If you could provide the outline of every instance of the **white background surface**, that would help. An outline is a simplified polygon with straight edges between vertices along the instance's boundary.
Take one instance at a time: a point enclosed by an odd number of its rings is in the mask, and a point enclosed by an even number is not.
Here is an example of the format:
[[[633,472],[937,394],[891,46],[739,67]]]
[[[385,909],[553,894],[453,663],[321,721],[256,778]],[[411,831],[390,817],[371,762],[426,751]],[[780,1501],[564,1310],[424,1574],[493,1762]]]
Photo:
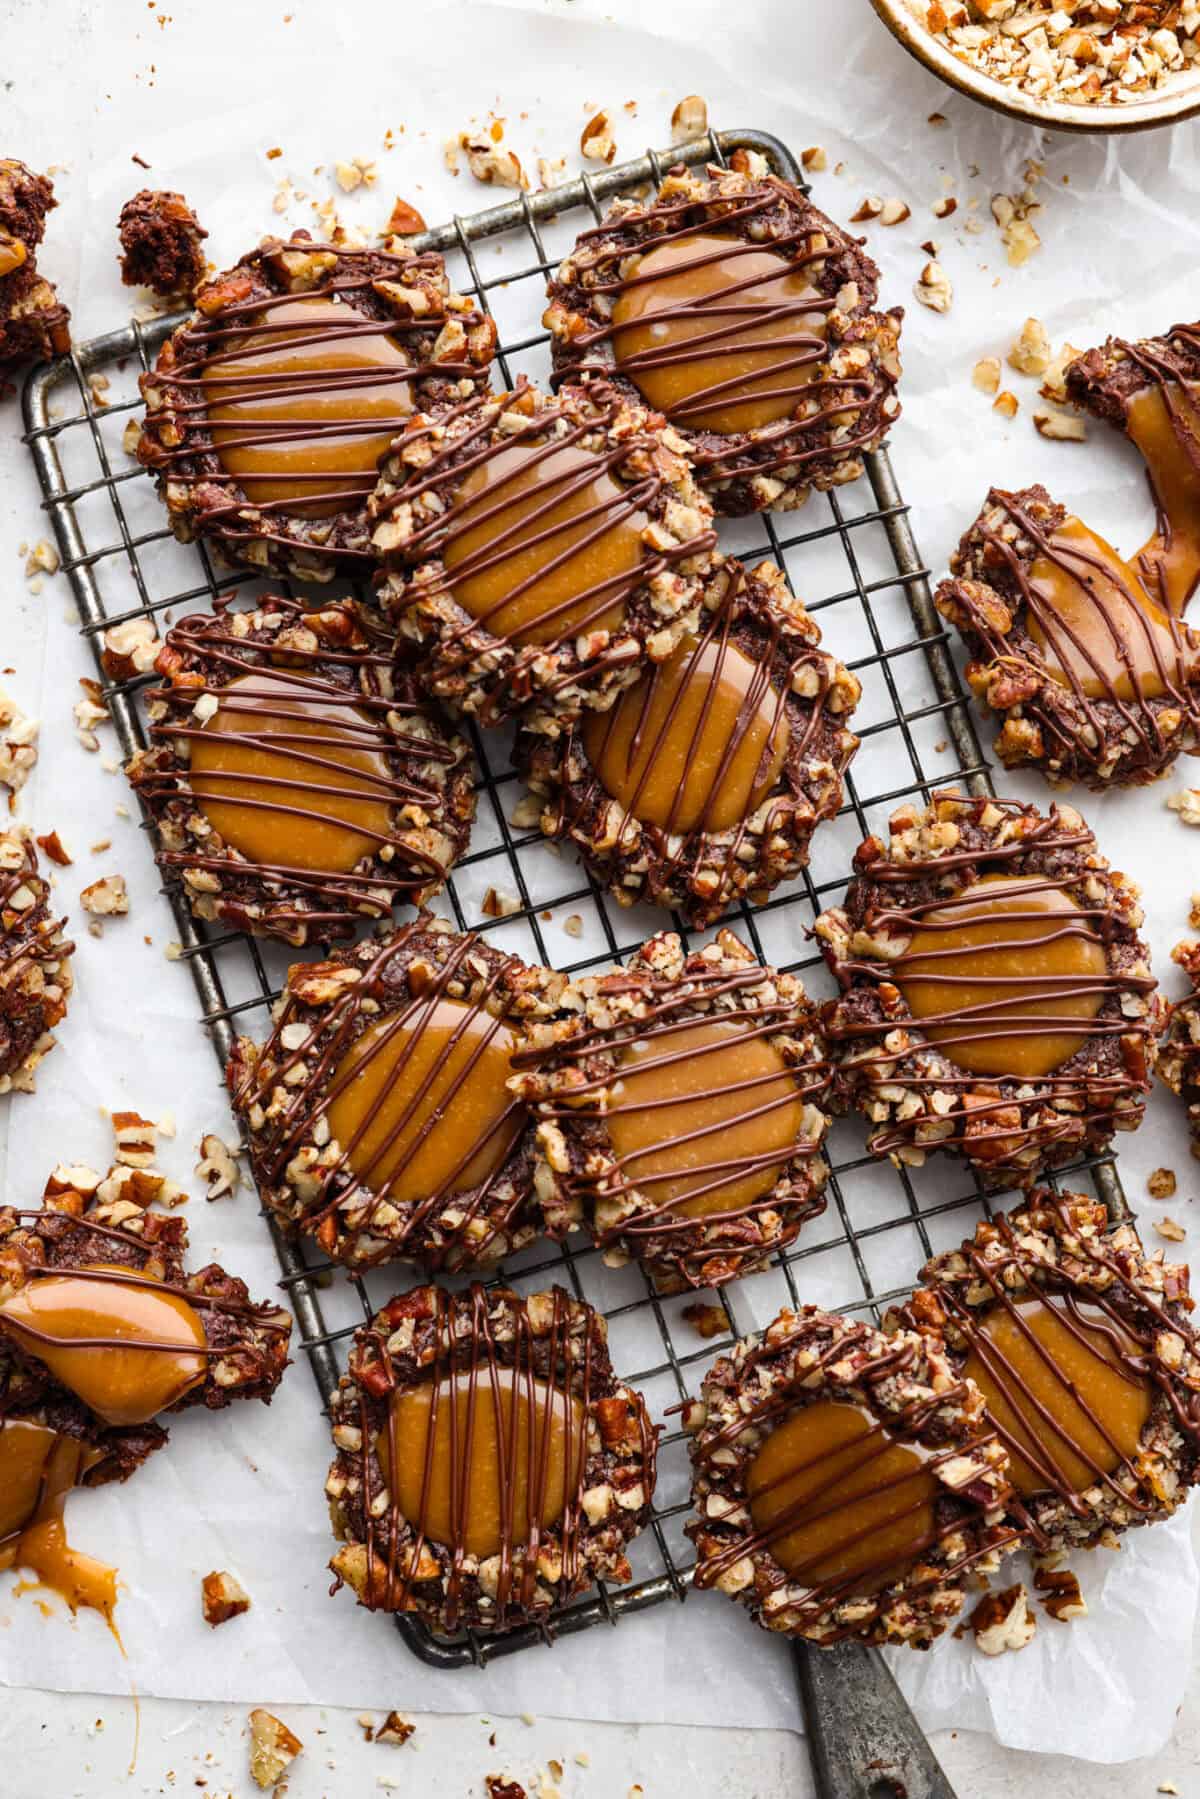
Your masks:
[[[889,299],[907,303],[905,416],[892,447],[923,551],[936,571],[990,481],[1041,480],[1129,548],[1149,511],[1133,461],[1096,438],[1088,447],[1046,445],[1032,430],[1033,385],[1011,375],[1022,416],[1004,426],[968,384],[975,358],[1003,351],[1028,312],[1082,346],[1111,330],[1149,331],[1196,312],[1197,127],[1120,146],[1037,139],[942,93],[881,33],[863,0],[750,0],[735,12],[706,0],[646,8],[554,0],[522,8],[421,6],[419,19],[375,6],[257,8],[179,3],[164,27],[140,0],[52,10],[11,0],[0,6],[0,152],[67,166],[44,263],[71,301],[80,338],[111,325],[128,310],[115,278],[113,229],[121,201],[143,181],[183,187],[212,233],[208,249],[223,262],[276,220],[269,207],[278,173],[373,224],[401,193],[432,219],[489,201],[465,174],[455,185],[441,165],[441,138],[494,106],[525,161],[572,150],[589,101],[615,109],[620,156],[664,140],[671,104],[686,91],[704,93],[716,125],[759,124],[794,143],[826,145],[831,171],[815,181],[818,201],[845,217],[865,192],[903,195],[914,209],[908,225],[871,234]],[[310,1678],[353,1708],[347,1716],[288,1715],[310,1747],[291,1782],[293,1796],[376,1791],[380,1774],[414,1792],[480,1791],[483,1772],[503,1765],[526,1777],[553,1755],[568,1764],[565,1792],[670,1791],[743,1794],[806,1790],[803,1748],[786,1736],[558,1724],[506,1725],[494,1753],[478,1721],[423,1721],[420,1753],[362,1747],[352,1714],[366,1702],[401,1705],[432,1690],[385,1641],[395,1691],[365,1693],[330,1652],[323,1584],[322,1431],[300,1366],[270,1411],[176,1424],[172,1444],[121,1498],[97,1493],[89,1503],[86,1546],[111,1550],[134,1591],[120,1615],[137,1657],[164,1663],[167,1690],[200,1691],[179,1678],[179,1662],[207,1646],[233,1682],[250,1628],[279,1645],[280,1680]],[[43,534],[14,402],[0,413],[0,569],[7,569],[1,642],[9,689],[34,710],[50,674],[42,762],[22,813],[41,831],[90,811],[66,837],[79,859],[61,884],[65,899],[109,866],[129,875],[135,913],[97,943],[81,935],[78,995],[35,1105],[19,1109],[7,1167],[10,1191],[36,1193],[53,1156],[104,1158],[108,1132],[99,1107],[174,1108],[180,1124],[173,1172],[185,1179],[200,1131],[225,1124],[210,1060],[201,1091],[178,1078],[194,1034],[190,982],[159,953],[172,931],[141,842],[112,812],[123,793],[73,741],[66,688],[89,667],[64,618],[68,590],[60,577],[29,597],[16,546]],[[5,1795],[119,1791],[130,1750],[127,1704],[13,1694],[0,1712]],[[1162,809],[1163,788],[1086,802],[1107,853],[1146,885],[1152,945],[1169,989],[1167,950],[1184,932],[1200,842]],[[1134,1770],[1087,1768],[1004,1752],[984,1738],[937,1739],[962,1796],[1024,1790],[1096,1795],[1149,1789],[1172,1773],[1185,1794],[1192,1737]],[[128,1790],[157,1791],[169,1768],[190,1786],[193,1756],[217,1755],[209,1790],[245,1792],[243,1711],[145,1702],[140,1756]],[[44,1621],[0,1588],[0,1674],[70,1688],[95,1661],[94,1619]],[[689,1640],[662,1612],[608,1643],[589,1638],[588,1666],[603,1667],[606,1701],[630,1717],[659,1667],[677,1680]],[[1008,271],[986,208],[990,192],[1020,188],[1025,156],[1046,160],[1044,251],[1021,272]],[[1193,1183],[1180,1119],[1160,1094],[1144,1130],[1122,1148],[1122,1168],[1136,1205],[1148,1170],[1166,1163],[1182,1177],[1173,1213],[1188,1224]],[[194,1249],[269,1282],[273,1265],[246,1201],[234,1208],[189,1207]],[[197,1644],[194,1614],[197,1575],[226,1564],[239,1569],[257,1599],[252,1616]],[[771,1677],[779,1707],[790,1704],[785,1658],[731,1617],[730,1681]],[[299,1470],[306,1495],[301,1558],[282,1568],[264,1496],[286,1491]],[[931,231],[958,292],[949,318],[926,313],[908,297]],[[378,158],[375,193],[347,204],[313,167],[359,154]],[[755,1716],[756,1693],[709,1695],[698,1681],[695,1715]],[[960,205],[947,230],[928,209],[948,183]],[[1077,1694],[1061,1728],[1071,1731],[1100,1687]],[[477,1694],[422,1698],[427,1706],[488,1701],[486,1681]],[[235,17],[244,33],[233,56],[221,36]],[[530,1667],[529,1711],[549,1709]],[[89,858],[87,841],[112,835],[112,853]],[[924,123],[936,107],[952,120],[948,131]],[[103,1680],[121,1692],[125,1675],[116,1661]],[[964,231],[975,198],[986,228]],[[1181,1692],[1186,1636],[1172,1656]],[[129,162],[133,150],[154,161],[147,175]],[[1019,1687],[1024,1656],[1005,1671]],[[389,125],[398,149],[379,151]]]

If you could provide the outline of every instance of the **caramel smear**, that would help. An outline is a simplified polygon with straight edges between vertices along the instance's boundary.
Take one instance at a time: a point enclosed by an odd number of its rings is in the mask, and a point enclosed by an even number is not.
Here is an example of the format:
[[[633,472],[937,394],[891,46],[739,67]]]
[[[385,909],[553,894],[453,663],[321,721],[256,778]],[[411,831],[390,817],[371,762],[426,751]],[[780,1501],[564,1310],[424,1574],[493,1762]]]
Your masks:
[[[756,810],[778,781],[786,759],[790,734],[782,696],[772,687],[768,670],[720,639],[685,643],[669,660],[623,693],[608,713],[588,713],[581,728],[584,749],[606,791],[636,819],[676,834],[730,830]]]
[[[133,1425],[147,1422],[205,1380],[207,1339],[199,1313],[179,1295],[143,1274],[99,1264],[72,1272],[33,1278],[0,1305],[0,1327],[107,1424]]]
[[[618,631],[624,616],[624,597],[636,580],[643,557],[642,531],[649,523],[601,457],[572,442],[553,446],[516,443],[487,455],[467,477],[457,493],[442,555],[453,598],[491,633],[518,646],[554,644],[584,631]]]
[[[98,1610],[112,1629],[116,1599],[116,1570],[72,1548],[67,1541],[64,1516],[67,1497],[88,1471],[104,1459],[103,1452],[74,1438],[28,1421],[0,1419],[0,1569],[26,1568],[37,1577],[37,1584],[62,1597],[73,1612],[82,1607]]]
[[[412,1203],[481,1186],[503,1166],[524,1125],[527,1114],[506,1090],[515,1040],[509,1028],[484,1010],[442,999],[380,1020],[360,1036],[335,1069],[327,1112],[332,1133],[360,1182],[397,1203]]]
[[[956,1065],[972,1073],[1034,1079],[1050,1075],[1086,1044],[1087,1032],[1054,1027],[1057,1021],[1086,1023],[1096,1017],[1110,988],[1105,947],[1065,888],[1046,885],[1041,878],[990,874],[970,884],[956,900],[919,907],[918,925],[907,950],[892,964],[907,1005],[924,1032]]]
[[[28,257],[27,249],[23,241],[0,229],[0,279],[24,265]]]
[[[236,478],[250,503],[299,517],[330,518],[365,497],[375,485],[378,460],[413,409],[409,356],[396,338],[351,307],[327,297],[289,298],[264,308],[247,326],[228,326],[205,341],[223,341],[223,346],[205,365],[202,378],[213,442],[224,471]]]
[[[819,293],[783,254],[746,245],[734,237],[702,232],[676,237],[640,255],[633,273],[623,278],[613,310],[613,347],[617,364],[652,406],[686,428],[730,434],[757,429],[790,416],[816,373],[825,352],[826,322]]]
[[[576,1494],[585,1458],[585,1416],[581,1403],[558,1388],[516,1370],[484,1366],[393,1397],[390,1405],[388,1431],[379,1438],[379,1459],[402,1516],[429,1540],[485,1559],[529,1542],[534,1528],[555,1526]]]
[[[983,1391],[992,1420],[1010,1453],[1012,1482],[1023,1497],[1051,1489],[1065,1495],[1081,1492],[1135,1457],[1153,1398],[1153,1384],[1125,1359],[1144,1355],[1144,1345],[1096,1304],[1064,1299],[1030,1299],[997,1303],[978,1326],[969,1327],[971,1347],[964,1370]]]
[[[1156,531],[1135,560],[1148,586],[1176,616],[1182,615],[1200,577],[1200,383],[1173,382],[1149,387],[1134,396],[1127,412],[1127,432],[1146,462],[1159,513]]]
[[[1124,562],[1112,547],[1077,518],[1069,516],[1049,538],[1049,554],[1038,555],[1030,568],[1029,585],[1033,598],[1029,613],[1029,633],[1042,649],[1051,675],[1060,685],[1075,689],[1087,697],[1125,700],[1160,698],[1177,676],[1181,656],[1171,620],[1150,598],[1133,568]]]
[[[795,1412],[772,1431],[750,1464],[747,1481],[751,1515],[758,1536],[788,1573],[808,1587],[835,1586],[840,1598],[873,1594],[891,1579],[898,1578],[936,1538],[934,1503],[939,1486],[924,1449],[895,1441],[866,1410],[844,1402],[822,1399]]]
[[[347,873],[393,838],[391,815],[396,785],[381,749],[381,730],[368,714],[313,682],[263,669],[238,678],[221,689],[217,709],[202,731],[191,737],[190,782],[197,804],[226,843],[256,865],[279,869]]]
[[[605,1121],[624,1181],[647,1195],[656,1209],[690,1217],[746,1211],[771,1190],[795,1152],[804,1119],[805,1103],[783,1058],[766,1036],[754,1036],[752,1023],[714,1019],[659,1029],[626,1047],[618,1061],[619,1082],[610,1093]]]

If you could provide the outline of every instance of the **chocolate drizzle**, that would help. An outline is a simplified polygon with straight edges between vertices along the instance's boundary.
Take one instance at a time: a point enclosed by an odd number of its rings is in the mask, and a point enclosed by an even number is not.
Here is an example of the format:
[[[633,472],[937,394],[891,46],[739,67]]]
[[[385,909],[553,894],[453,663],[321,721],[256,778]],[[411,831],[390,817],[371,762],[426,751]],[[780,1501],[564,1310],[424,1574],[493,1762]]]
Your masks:
[[[408,1037],[390,1072],[398,1083],[440,1001],[451,991],[463,1014],[450,1042],[453,1046],[482,1021],[483,1034],[424,1116],[422,1109],[438,1069],[433,1067],[372,1152],[363,1174],[351,1166],[356,1152],[375,1127],[389,1094],[386,1082],[365,1109],[355,1134],[308,1170],[316,1191],[301,1201],[297,1222],[332,1254],[338,1253],[340,1231],[387,1237],[372,1259],[381,1260],[416,1252],[432,1265],[487,1261],[494,1245],[515,1227],[526,1207],[530,1189],[529,1136],[524,1105],[514,1097],[488,1122],[482,1135],[459,1139],[454,1106],[476,1063],[503,1028],[517,1028],[513,995],[523,966],[469,935],[430,939],[427,921],[418,918],[362,953],[361,979],[344,986],[326,1010],[308,1007],[289,984],[272,1033],[248,1067],[236,1055],[228,1069],[234,1108],[241,1115],[268,1105],[274,1091],[287,1095],[254,1141],[254,1164],[269,1203],[286,1183],[288,1166],[310,1135],[317,1114],[325,1114],[365,1066],[346,1059],[363,1033],[384,1021],[371,1056]],[[454,1136],[452,1164],[421,1200],[399,1205],[390,1197],[391,1176],[376,1185],[372,1173],[415,1125],[409,1158],[436,1137]],[[460,1192],[455,1183],[478,1156],[508,1138],[512,1144],[482,1181]],[[452,1194],[456,1219],[452,1230],[442,1225],[442,1213]],[[414,959],[423,965],[419,984],[406,971]],[[303,1032],[297,1047],[284,1047]]]

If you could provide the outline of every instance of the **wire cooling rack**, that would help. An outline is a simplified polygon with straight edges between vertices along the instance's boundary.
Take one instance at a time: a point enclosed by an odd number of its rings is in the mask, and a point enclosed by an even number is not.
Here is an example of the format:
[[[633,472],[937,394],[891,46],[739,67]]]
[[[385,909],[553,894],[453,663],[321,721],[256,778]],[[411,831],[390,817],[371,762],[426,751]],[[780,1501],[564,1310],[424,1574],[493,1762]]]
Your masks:
[[[865,691],[853,724],[863,743],[848,776],[844,810],[816,834],[811,868],[760,907],[739,906],[727,919],[765,961],[802,973],[814,994],[832,990],[806,933],[818,912],[841,897],[854,847],[901,801],[949,784],[988,793],[991,779],[886,452],[868,456],[866,480],[810,501],[799,513],[722,523],[722,547],[752,560],[768,555],[785,568],[834,650],[857,673]],[[926,1257],[961,1240],[985,1203],[978,1188],[948,1161],[910,1173],[865,1155],[859,1121],[834,1125],[828,1209],[769,1270],[722,1293],[725,1331],[707,1342],[682,1315],[687,1299],[658,1297],[637,1268],[609,1269],[592,1247],[536,1245],[506,1267],[503,1276],[525,1292],[559,1279],[605,1313],[615,1368],[642,1391],[659,1419],[699,1384],[705,1366],[739,1334],[764,1326],[785,1302],[876,1313],[907,1291]],[[163,631],[184,611],[251,582],[217,572],[205,548],[175,544],[148,478],[122,444],[139,402],[136,378],[179,319],[156,319],[97,337],[30,378],[25,391],[27,437],[83,623],[98,662],[105,627],[145,615]],[[472,731],[479,770],[478,816],[470,847],[437,905],[462,929],[481,931],[508,950],[575,973],[623,959],[667,919],[649,908],[621,911],[562,850],[509,823],[521,787],[507,760],[509,737]],[[803,184],[793,156],[773,137],[736,130],[640,159],[433,229],[413,244],[445,253],[452,281],[497,318],[501,376],[546,381],[550,364],[540,323],[546,276],[608,199],[656,183],[670,163],[725,162],[739,147],[761,151],[779,174]],[[195,924],[176,887],[167,887],[203,1017],[222,1065],[238,1031],[262,1037],[289,958],[287,950]],[[664,1435],[654,1520],[633,1547],[635,1579],[620,1591],[601,1588],[554,1617],[553,1632],[566,1635],[688,1594],[693,1557],[682,1528],[688,1508],[687,1456],[680,1431]],[[350,1334],[407,1274],[341,1275],[271,1227],[288,1291],[321,1397],[328,1402]],[[544,1639],[547,1627],[531,1625],[498,1637],[472,1632],[448,1642],[407,1618],[398,1625],[412,1650],[431,1665],[481,1664]],[[126,756],[144,741],[137,682],[106,686],[106,697]],[[1106,1161],[1086,1166],[1114,1216],[1127,1213],[1115,1169]],[[489,889],[508,890],[519,909],[494,919],[483,905]]]

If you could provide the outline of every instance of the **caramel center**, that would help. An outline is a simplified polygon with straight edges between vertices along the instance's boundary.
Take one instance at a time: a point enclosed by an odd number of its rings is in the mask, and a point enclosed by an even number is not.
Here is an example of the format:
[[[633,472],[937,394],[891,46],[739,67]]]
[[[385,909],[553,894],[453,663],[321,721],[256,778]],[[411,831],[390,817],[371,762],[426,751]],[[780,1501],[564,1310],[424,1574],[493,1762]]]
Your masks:
[[[433,1005],[382,1019],[359,1037],[334,1071],[328,1115],[331,1130],[356,1176],[366,1186],[398,1203],[417,1202],[474,1188],[489,1180],[502,1167],[524,1126],[525,1111],[506,1090],[515,1040],[509,1027],[486,1012],[439,998]]]
[[[585,1458],[585,1417],[581,1403],[561,1390],[518,1371],[484,1367],[395,1395],[390,1404],[388,1430],[379,1436],[378,1455],[401,1515],[432,1542],[486,1558],[530,1541],[534,1531],[555,1525],[575,1499]]]
[[[1048,1076],[1086,1043],[1087,1032],[1055,1027],[1058,1021],[1083,1023],[1096,1017],[1106,996],[1108,969],[1104,947],[1070,895],[1061,886],[1046,887],[1040,878],[991,874],[971,883],[958,900],[925,908],[907,951],[893,965],[906,1002],[925,1034],[958,1066],[972,1073],[1031,1079]]]
[[[100,1418],[112,1425],[144,1424],[204,1380],[206,1337],[200,1314],[180,1296],[143,1275],[97,1265],[92,1270],[34,1278],[0,1305],[0,1325]]]
[[[1172,383],[1165,389],[1156,384],[1134,395],[1128,409],[1126,430],[1146,462],[1160,513],[1157,531],[1135,560],[1143,567],[1148,584],[1172,613],[1182,615],[1200,577],[1200,383]]]
[[[239,482],[249,502],[303,518],[330,517],[353,505],[374,488],[378,461],[413,409],[408,352],[386,330],[351,307],[325,296],[287,299],[265,309],[246,330],[230,328],[204,369],[208,424],[222,468]]]
[[[786,714],[766,668],[753,662],[734,646],[710,639],[702,644],[685,644],[665,663],[624,692],[607,713],[588,713],[582,727],[584,749],[606,791],[637,819],[673,833],[725,831],[737,825],[761,804],[778,781],[786,758],[790,733]]]
[[[643,557],[642,532],[649,522],[600,458],[575,443],[550,446],[515,443],[489,455],[462,481],[444,543],[443,558],[454,600],[492,633],[518,646],[554,644],[586,631],[617,631],[623,622],[625,593],[635,584]]]
[[[111,1624],[116,1602],[116,1570],[78,1551],[67,1542],[64,1517],[67,1495],[104,1456],[103,1452],[72,1437],[23,1420],[0,1420],[0,1570],[23,1566],[35,1574],[39,1583],[62,1597],[73,1612],[82,1606],[99,1611]]]
[[[27,247],[22,240],[0,229],[0,279],[24,265],[28,257]]]
[[[1153,1384],[1124,1358],[1145,1353],[1131,1333],[1094,1303],[1029,1298],[1010,1304],[997,1304],[974,1331],[965,1370],[984,1394],[992,1420],[1011,1455],[1010,1476],[1018,1492],[1025,1496],[1051,1489],[1067,1493],[1079,1493],[1136,1455],[1153,1397]]]
[[[218,707],[200,734],[191,738],[190,782],[195,800],[225,843],[258,866],[340,873],[350,871],[392,838],[390,799],[395,786],[385,756],[379,751],[380,731],[368,714],[310,681],[264,669],[236,679],[220,691]]]
[[[905,1571],[935,1537],[934,1502],[939,1487],[925,1449],[895,1441],[867,1411],[848,1403],[823,1399],[794,1412],[769,1435],[749,1465],[747,1483],[752,1521],[778,1563],[807,1587],[834,1583],[841,1597],[872,1593]]]
[[[625,278],[613,309],[613,350],[618,365],[653,407],[686,427],[729,434],[756,429],[791,415],[825,355],[826,323],[817,292],[784,254],[743,245],[734,237],[699,232],[674,239],[640,255],[633,273]]]
[[[654,1032],[622,1050],[606,1116],[610,1140],[626,1184],[644,1193],[655,1208],[690,1217],[745,1210],[771,1191],[795,1153],[804,1118],[804,1101],[783,1058],[767,1037],[749,1035],[753,1027],[733,1020],[712,1019]]]
[[[1050,555],[1039,555],[1030,568],[1029,584],[1036,599],[1029,616],[1029,633],[1042,649],[1052,677],[1064,687],[1077,687],[1086,698],[1130,699],[1160,697],[1176,673],[1179,656],[1170,620],[1149,597],[1133,569],[1102,539],[1075,517],[1066,519],[1049,540]]]

